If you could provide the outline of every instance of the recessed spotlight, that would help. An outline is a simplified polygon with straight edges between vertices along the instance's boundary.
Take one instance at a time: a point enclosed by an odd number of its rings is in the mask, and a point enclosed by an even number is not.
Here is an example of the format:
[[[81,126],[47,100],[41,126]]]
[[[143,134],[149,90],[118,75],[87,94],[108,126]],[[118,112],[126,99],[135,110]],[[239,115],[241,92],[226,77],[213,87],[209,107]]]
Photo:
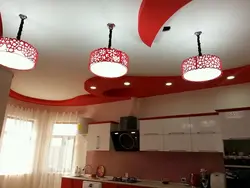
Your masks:
[[[227,79],[230,80],[234,79],[236,77],[234,76],[228,76]]]
[[[124,82],[125,87],[126,86],[129,86],[130,84],[130,82]]]
[[[173,85],[172,84],[171,82],[168,82],[164,85],[169,86]]]
[[[96,86],[91,86],[90,89],[95,90],[96,88]]]

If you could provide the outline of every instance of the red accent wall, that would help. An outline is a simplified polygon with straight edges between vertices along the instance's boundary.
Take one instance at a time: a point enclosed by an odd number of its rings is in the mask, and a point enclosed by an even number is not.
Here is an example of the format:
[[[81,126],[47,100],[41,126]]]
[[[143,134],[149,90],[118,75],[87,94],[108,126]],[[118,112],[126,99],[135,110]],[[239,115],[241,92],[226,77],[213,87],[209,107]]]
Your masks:
[[[115,176],[122,176],[127,172],[130,176],[134,176],[143,179],[156,180],[160,180],[163,178],[168,178],[172,181],[176,182],[180,182],[180,178],[183,177],[189,178],[189,173],[199,173],[200,168],[205,168],[212,172],[224,172],[224,166],[223,155],[222,153],[180,152],[159,152],[155,151],[145,152],[131,152],[91,151],[87,151],[86,164],[90,164],[95,170],[98,165],[104,165],[106,169],[106,175]]]

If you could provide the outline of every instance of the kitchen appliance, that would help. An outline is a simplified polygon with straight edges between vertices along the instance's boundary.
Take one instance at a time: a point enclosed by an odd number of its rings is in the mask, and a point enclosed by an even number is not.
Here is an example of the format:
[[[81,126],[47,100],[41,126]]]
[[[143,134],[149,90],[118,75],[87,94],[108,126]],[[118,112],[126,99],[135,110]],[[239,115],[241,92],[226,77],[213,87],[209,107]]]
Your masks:
[[[203,188],[210,188],[210,179],[209,181],[210,177],[208,171],[205,169],[200,169],[200,187]]]
[[[139,151],[139,131],[137,130],[133,131],[113,131],[111,132],[111,136],[115,150],[118,151]]]
[[[137,130],[138,128],[138,118],[137,118],[133,116],[127,116],[123,117],[120,117],[119,129],[120,131],[127,130]]]
[[[83,182],[82,187],[85,188],[102,188],[102,183],[100,182],[84,181]]]
[[[224,159],[224,163],[226,171],[226,182],[227,188],[249,188],[250,186],[250,147],[249,149],[250,139],[248,138],[244,139],[235,139],[223,140],[224,144],[224,152],[225,154]]]
[[[200,186],[200,174],[191,173],[190,176],[190,184],[192,188],[195,188]]]
[[[122,177],[112,177],[114,178],[110,181],[120,182],[127,183],[135,183],[139,182],[137,178],[133,177],[124,178]]]
[[[226,188],[226,180],[225,175],[224,173],[214,172],[216,173],[211,173],[210,178],[210,187],[213,188]]]
[[[121,117],[120,119],[120,123],[118,129],[119,130],[113,131],[111,132],[111,136],[113,143],[114,149],[117,151],[139,151],[139,135],[138,124],[138,120],[136,117],[132,116],[128,116],[124,117]]]
[[[103,165],[99,165],[96,170],[96,176],[99,177],[104,177],[105,175],[105,167]]]

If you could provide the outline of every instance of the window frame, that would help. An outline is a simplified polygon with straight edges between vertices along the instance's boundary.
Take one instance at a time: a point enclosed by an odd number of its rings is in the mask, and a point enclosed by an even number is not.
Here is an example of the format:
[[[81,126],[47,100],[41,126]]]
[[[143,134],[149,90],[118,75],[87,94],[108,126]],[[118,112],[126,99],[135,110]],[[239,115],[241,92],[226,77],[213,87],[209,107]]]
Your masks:
[[[69,124],[78,126],[78,123],[76,122],[54,122],[52,127],[52,131],[50,144],[49,149],[51,148],[51,143],[54,137],[55,138],[60,138],[63,140],[61,141],[62,145],[60,149],[60,153],[64,153],[63,152],[65,148],[65,141],[69,140],[69,138],[72,138],[73,140],[73,145],[71,161],[71,168],[69,171],[57,172],[59,171],[54,171],[54,169],[50,170],[50,169],[49,167],[49,172],[52,173],[62,174],[63,173],[72,173],[74,157],[75,149],[76,137],[77,133],[74,135],[53,135],[53,129],[56,124],[58,125],[62,125]]]

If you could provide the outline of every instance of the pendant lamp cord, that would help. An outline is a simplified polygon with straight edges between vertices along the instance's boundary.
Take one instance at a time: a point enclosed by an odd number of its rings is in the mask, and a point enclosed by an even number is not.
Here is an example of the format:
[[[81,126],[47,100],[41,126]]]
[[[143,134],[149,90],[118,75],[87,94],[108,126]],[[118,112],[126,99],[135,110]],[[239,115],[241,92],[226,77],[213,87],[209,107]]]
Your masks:
[[[196,32],[195,33],[195,34],[197,37],[198,51],[198,55],[201,56],[202,56],[201,46],[200,37],[200,35],[203,33],[200,31]]]
[[[21,14],[19,16],[21,20],[21,22],[18,30],[17,37],[16,36],[17,40],[19,40],[21,39],[22,29],[23,31],[24,20],[28,18],[26,17],[28,16]]]
[[[112,44],[112,35],[113,29],[115,26],[116,25],[112,23],[108,23],[107,25],[109,29],[109,37],[108,48],[111,48]]]

